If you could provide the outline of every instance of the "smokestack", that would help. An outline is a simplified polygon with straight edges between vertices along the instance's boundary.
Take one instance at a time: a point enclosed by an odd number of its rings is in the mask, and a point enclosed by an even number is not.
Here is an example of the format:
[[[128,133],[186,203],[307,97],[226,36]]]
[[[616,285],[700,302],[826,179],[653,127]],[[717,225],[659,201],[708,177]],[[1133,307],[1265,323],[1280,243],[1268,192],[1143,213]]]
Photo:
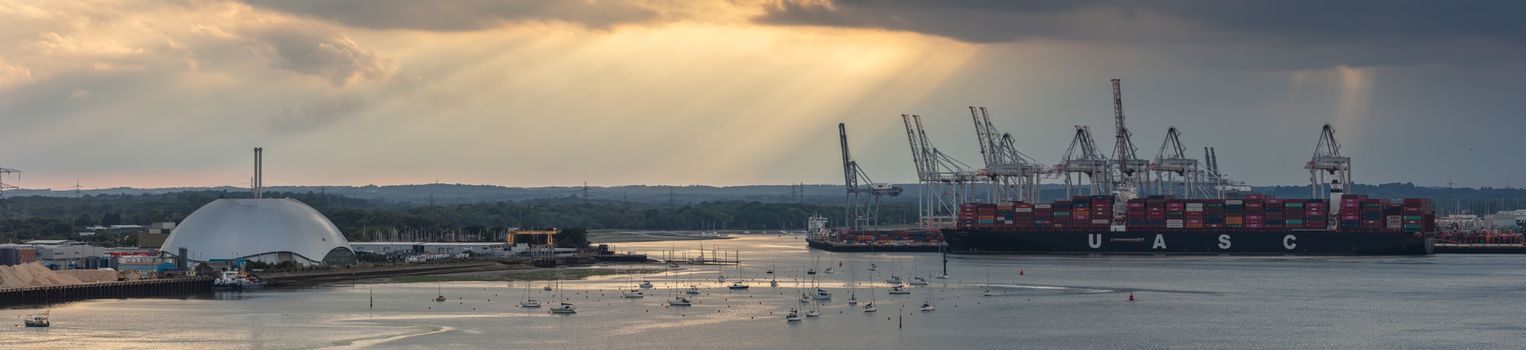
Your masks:
[[[262,183],[262,154],[263,148],[257,146],[254,150],[254,181],[253,186],[254,198],[258,199],[262,197],[263,184]]]

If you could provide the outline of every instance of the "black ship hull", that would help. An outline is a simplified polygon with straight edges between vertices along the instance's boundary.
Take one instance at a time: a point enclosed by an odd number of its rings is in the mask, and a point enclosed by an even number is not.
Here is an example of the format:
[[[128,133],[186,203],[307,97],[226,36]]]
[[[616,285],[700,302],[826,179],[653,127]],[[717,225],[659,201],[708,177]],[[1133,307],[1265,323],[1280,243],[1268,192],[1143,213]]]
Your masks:
[[[1062,231],[1044,232],[971,229],[945,229],[943,233],[951,253],[984,254],[1022,254],[1027,253],[1050,254],[1189,254],[1234,255],[1421,255],[1434,253],[1434,236],[1402,232],[1335,232],[1314,230],[1264,231],[1138,231],[1120,232],[1098,231]]]

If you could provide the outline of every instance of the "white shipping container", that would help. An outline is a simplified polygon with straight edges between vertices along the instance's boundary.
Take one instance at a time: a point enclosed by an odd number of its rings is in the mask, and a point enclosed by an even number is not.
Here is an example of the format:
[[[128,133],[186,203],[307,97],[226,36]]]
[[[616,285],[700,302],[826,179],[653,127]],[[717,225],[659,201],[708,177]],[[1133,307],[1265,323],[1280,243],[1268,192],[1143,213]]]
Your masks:
[[[1186,202],[1185,207],[1189,209],[1194,208],[1201,208],[1203,207],[1203,203],[1187,203]]]
[[[1225,203],[1227,205],[1238,205],[1243,204],[1243,200],[1226,200]]]
[[[1016,207],[1015,212],[1025,213],[1029,212],[1033,212],[1033,208],[1017,208]]]
[[[1165,226],[1168,228],[1183,228],[1183,226],[1181,223],[1171,224],[1169,223]]]
[[[1093,224],[1101,225],[1108,224],[1110,220],[1104,219],[1094,219],[1090,222]]]
[[[1191,207],[1186,208],[1187,213],[1188,212],[1202,212],[1203,210],[1203,208],[1199,207],[1195,208]]]
[[[1184,220],[1182,219],[1168,219],[1167,218],[1166,223],[1168,226],[1173,224],[1178,225],[1182,225],[1182,224]]]
[[[1052,209],[1052,204],[1035,204],[1034,206],[1035,208],[1046,209]]]

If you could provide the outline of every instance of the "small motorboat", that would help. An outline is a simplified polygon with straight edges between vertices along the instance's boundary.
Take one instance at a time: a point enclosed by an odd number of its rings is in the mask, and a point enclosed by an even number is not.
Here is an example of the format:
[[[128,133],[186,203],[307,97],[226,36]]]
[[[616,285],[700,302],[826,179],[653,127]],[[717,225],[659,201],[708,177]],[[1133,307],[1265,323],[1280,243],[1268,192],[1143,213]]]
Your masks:
[[[912,294],[910,290],[903,289],[902,286],[897,285],[890,290],[887,294],[896,295],[905,295]]]
[[[885,280],[885,283],[889,284],[894,285],[902,284],[904,282],[897,276],[892,276]]]
[[[51,326],[49,315],[50,317],[50,311],[46,311],[42,313],[32,315],[24,320],[24,326],[28,328],[47,328]]]
[[[877,308],[872,301],[871,303],[866,303],[863,309],[863,312],[868,313],[877,312]]]
[[[629,291],[621,294],[625,298],[644,298],[644,293],[638,289],[633,289]]]
[[[553,289],[553,287],[552,286],[548,284],[549,285],[544,286],[543,289],[545,291],[552,291]]]
[[[686,291],[685,293],[689,295],[697,295],[701,294],[701,290],[697,287],[691,285]]]
[[[810,268],[807,270],[807,274],[809,275],[813,275],[817,274],[817,271],[814,269],[816,268]]]
[[[750,286],[741,282],[735,282],[728,286],[728,289],[735,290],[741,290],[748,289],[749,287]]]
[[[848,304],[851,305],[856,305],[858,302],[856,298],[856,295],[850,295],[850,297],[848,300]]]
[[[985,289],[982,294],[983,296],[987,296],[988,297],[993,295],[992,291],[989,289]]]
[[[785,318],[787,322],[797,322],[801,321],[801,317],[796,309],[791,309]]]
[[[935,309],[935,307],[929,303],[925,303],[921,305],[920,311],[924,312],[928,312],[936,310]]]
[[[870,267],[867,269],[870,271],[877,271],[877,264],[875,264],[871,263]]]
[[[912,281],[908,284],[915,286],[924,286],[928,285],[928,281],[925,279],[921,277],[913,277]]]
[[[563,302],[555,306],[550,309],[550,313],[557,314],[572,314],[576,313],[576,309],[572,303]]]
[[[637,286],[643,289],[649,289],[653,288],[653,284],[649,281],[648,280],[644,280]]]
[[[527,300],[520,302],[518,305],[523,308],[540,308],[541,306],[540,302],[535,299],[527,299]]]
[[[672,299],[666,302],[671,306],[692,306],[691,300],[687,298],[682,296],[676,296]]]
[[[820,317],[820,312],[816,310],[806,311],[806,317],[812,317],[810,318]]]
[[[834,268],[829,267],[824,270],[824,273],[829,274],[833,274],[834,272]]]
[[[817,288],[815,294],[813,298],[817,300],[830,300],[832,296],[829,292],[823,289]]]

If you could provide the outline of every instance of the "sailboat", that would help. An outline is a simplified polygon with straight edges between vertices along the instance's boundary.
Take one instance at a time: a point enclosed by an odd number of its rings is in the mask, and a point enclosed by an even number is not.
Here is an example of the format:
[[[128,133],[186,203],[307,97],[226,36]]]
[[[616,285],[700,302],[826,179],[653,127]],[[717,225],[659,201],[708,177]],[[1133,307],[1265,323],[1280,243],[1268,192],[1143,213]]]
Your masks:
[[[525,283],[525,300],[519,303],[519,306],[523,308],[537,308],[541,307],[540,301],[530,297],[530,283]]]
[[[670,281],[671,285],[670,292],[670,299],[666,302],[671,306],[691,306],[692,304],[691,300],[685,296],[678,293],[678,281]],[[668,276],[668,272],[664,272],[666,278]]]
[[[942,262],[942,274],[934,278],[939,279],[947,279],[949,278],[947,265],[948,261],[946,247],[946,243],[940,243],[939,249]]]
[[[549,312],[555,314],[572,314],[576,313],[576,309],[574,305],[566,300],[561,288],[557,288],[557,299],[562,301],[559,304],[552,307]],[[558,275],[556,282],[559,286],[559,277]]]
[[[624,298],[644,298],[645,293],[639,289],[643,287],[638,283],[637,287],[621,293]]]
[[[433,301],[438,302],[444,302],[448,299],[444,296],[443,297],[442,287],[439,285],[437,285],[437,297],[433,299]]]
[[[983,291],[982,295],[987,297],[992,296],[992,294],[990,282],[990,276],[989,269],[986,274],[986,284]]]
[[[910,281],[909,285],[916,286],[924,286],[928,284],[927,280],[920,276],[916,276],[917,274],[915,267],[910,274],[912,276],[912,280]],[[915,260],[913,266],[917,266],[915,264]]]
[[[737,270],[738,280],[729,285],[727,289],[734,290],[744,290],[749,288],[748,284],[744,283],[745,279],[745,273],[743,272],[740,260],[740,252],[739,249],[736,253],[736,266]]]
[[[856,297],[856,277],[850,276],[850,296],[848,300],[848,305],[855,305],[859,302]]]
[[[812,303],[812,310],[806,312],[806,316],[811,318],[820,317],[821,315],[819,308],[820,303],[818,301]]]
[[[937,307],[932,307],[932,300],[934,300],[934,297],[937,297],[938,289],[934,289],[928,290],[928,300],[922,302],[922,312],[931,312],[931,310],[937,310]],[[943,287],[948,287],[948,283],[943,283]]]
[[[870,292],[871,300],[865,304],[863,308],[863,312],[868,313],[876,312],[877,308],[874,303],[877,299],[876,298],[876,294],[874,290],[874,286],[872,283],[871,286]],[[870,277],[873,278],[873,276]]]

